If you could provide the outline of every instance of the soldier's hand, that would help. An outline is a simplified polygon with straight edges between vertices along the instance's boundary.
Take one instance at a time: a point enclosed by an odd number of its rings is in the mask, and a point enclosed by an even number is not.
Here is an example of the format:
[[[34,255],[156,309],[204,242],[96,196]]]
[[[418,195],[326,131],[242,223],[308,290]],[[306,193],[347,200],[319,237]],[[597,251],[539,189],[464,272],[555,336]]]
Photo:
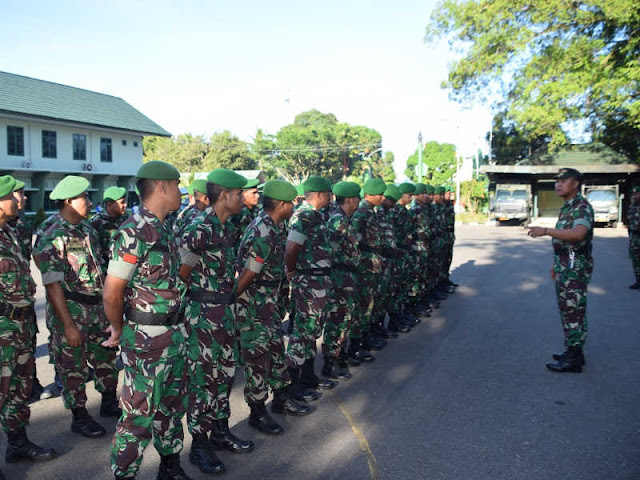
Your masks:
[[[102,346],[109,348],[114,348],[118,346],[120,337],[122,332],[116,329],[110,325],[105,331],[111,334],[108,339],[101,343]]]
[[[79,347],[82,343],[82,337],[80,332],[75,325],[71,325],[64,328],[64,335],[68,345],[72,347]]]
[[[529,227],[528,236],[535,238],[547,235],[546,234],[546,229],[542,227]]]

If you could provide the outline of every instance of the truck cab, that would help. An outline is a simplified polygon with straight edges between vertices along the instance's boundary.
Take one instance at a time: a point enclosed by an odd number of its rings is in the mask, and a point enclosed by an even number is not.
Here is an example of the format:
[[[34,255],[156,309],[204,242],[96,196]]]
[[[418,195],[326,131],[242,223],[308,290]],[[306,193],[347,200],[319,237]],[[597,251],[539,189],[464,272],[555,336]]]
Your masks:
[[[582,194],[589,202],[592,206],[594,211],[594,220],[596,224],[601,224],[612,227],[617,225],[619,214],[619,185],[592,186],[582,185]]]
[[[497,184],[490,209],[491,218],[501,224],[511,221],[516,221],[520,223],[525,223],[531,218],[531,185],[525,184]]]

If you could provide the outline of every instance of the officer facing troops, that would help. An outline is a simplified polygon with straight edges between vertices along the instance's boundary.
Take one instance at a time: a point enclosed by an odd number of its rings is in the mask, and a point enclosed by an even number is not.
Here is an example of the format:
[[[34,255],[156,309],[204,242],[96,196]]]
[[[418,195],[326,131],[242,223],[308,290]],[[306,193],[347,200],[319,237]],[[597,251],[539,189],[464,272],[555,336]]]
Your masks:
[[[106,189],[103,194],[103,210],[88,221],[98,234],[105,269],[109,262],[110,246],[111,240],[116,231],[126,218],[127,201],[126,197],[127,193],[127,189],[122,187],[113,186]]]
[[[16,181],[12,176],[7,175],[0,177],[0,425],[8,438],[5,462],[12,463],[24,459],[39,461],[50,460],[56,457],[55,450],[40,447],[29,440],[25,428],[29,421],[30,413],[28,402],[33,385],[35,337],[36,326],[34,306],[36,285],[31,276],[29,262],[25,257],[20,243],[7,222],[18,215],[17,202],[13,194]],[[0,480],[5,478],[0,470]]]
[[[635,186],[632,190],[632,194],[631,205],[629,206],[627,220],[628,218],[629,252],[629,256],[631,260],[636,282],[628,287],[631,289],[640,289],[640,186]]]
[[[556,177],[555,192],[566,201],[562,206],[555,228],[531,227],[528,234],[533,237],[551,236],[555,259],[550,273],[556,284],[557,301],[563,326],[566,352],[552,355],[557,363],[546,363],[547,369],[556,372],[581,372],[584,364],[583,347],[587,337],[588,327],[586,315],[587,301],[587,288],[591,278],[593,269],[592,246],[594,215],[593,208],[580,193],[582,175],[577,170],[570,168],[562,168]]]
[[[89,366],[93,368],[95,389],[102,394],[100,415],[104,417],[115,417],[120,415],[116,397],[117,373],[115,368],[116,350],[100,345],[109,336],[106,332],[108,325],[101,303],[104,276],[101,253],[96,231],[86,222],[92,205],[87,193],[89,181],[82,177],[69,175],[59,182],[50,195],[51,200],[57,201],[59,210],[52,222],[40,238],[34,253],[47,294],[47,307],[55,367],[62,384],[62,397],[64,406],[72,411],[73,419],[70,430],[90,438],[103,436],[107,431],[90,416],[85,406],[87,401],[85,383],[89,378]]]
[[[266,434],[277,434],[284,430],[268,413],[265,406],[270,386],[274,396],[271,410],[276,413],[300,416],[313,412],[311,407],[297,403],[290,396],[291,379],[287,368],[283,335],[281,329],[282,314],[280,310],[281,302],[279,298],[280,286],[285,277],[284,262],[284,253],[286,241],[286,230],[283,222],[291,217],[293,210],[293,201],[297,194],[294,186],[282,180],[273,180],[265,183],[263,195],[263,209],[247,228],[238,251],[236,269],[239,274],[237,290],[237,326],[241,361],[245,371],[245,399],[251,410],[248,425]]]

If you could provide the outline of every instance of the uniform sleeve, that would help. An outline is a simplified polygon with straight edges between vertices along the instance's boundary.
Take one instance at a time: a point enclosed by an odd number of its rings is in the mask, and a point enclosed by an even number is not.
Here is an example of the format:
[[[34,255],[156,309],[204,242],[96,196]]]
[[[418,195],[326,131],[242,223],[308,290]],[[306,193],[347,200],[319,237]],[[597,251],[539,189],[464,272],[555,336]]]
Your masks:
[[[589,207],[585,205],[578,209],[574,215],[574,219],[573,222],[574,226],[581,225],[585,226],[588,230],[592,230],[593,220],[593,212]]]
[[[293,217],[289,225],[289,232],[287,240],[295,243],[300,245],[304,245],[308,237],[307,234],[307,226],[309,222],[303,215],[297,215]]]
[[[36,253],[38,259],[37,264],[39,266],[42,276],[42,281],[43,285],[48,285],[54,283],[64,281],[65,264],[66,262],[63,236],[55,236],[49,237],[43,236],[39,243],[39,247]]]
[[[111,247],[111,259],[108,267],[107,274],[124,280],[130,281],[133,277],[138,265],[140,258],[144,256],[144,252],[145,244],[133,235],[129,230],[125,229],[118,231],[114,236]]]
[[[182,263],[190,267],[194,267],[200,262],[201,258],[200,252],[204,251],[207,246],[213,239],[214,235],[205,231],[204,226],[201,222],[192,222],[185,227],[182,235],[178,243],[181,260]]]
[[[246,251],[246,259],[244,265],[245,268],[255,273],[260,273],[272,250],[270,240],[264,236],[254,237],[254,240]]]

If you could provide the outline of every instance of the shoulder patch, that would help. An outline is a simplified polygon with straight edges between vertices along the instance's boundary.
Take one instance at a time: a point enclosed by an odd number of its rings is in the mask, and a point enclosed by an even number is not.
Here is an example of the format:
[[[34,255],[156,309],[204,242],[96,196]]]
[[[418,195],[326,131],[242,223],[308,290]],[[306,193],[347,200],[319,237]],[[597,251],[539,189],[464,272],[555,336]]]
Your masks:
[[[122,258],[123,261],[129,263],[133,264],[137,264],[138,259],[139,258],[134,255],[129,253],[125,253]]]

